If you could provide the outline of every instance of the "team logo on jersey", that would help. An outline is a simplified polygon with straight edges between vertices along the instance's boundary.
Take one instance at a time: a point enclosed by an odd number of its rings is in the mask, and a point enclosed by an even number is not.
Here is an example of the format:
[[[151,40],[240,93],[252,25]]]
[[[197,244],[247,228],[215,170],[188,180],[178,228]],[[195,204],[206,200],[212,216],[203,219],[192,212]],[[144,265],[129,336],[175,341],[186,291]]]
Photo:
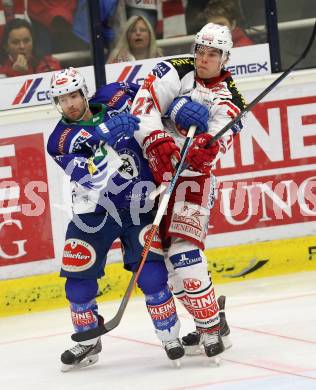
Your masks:
[[[138,176],[138,172],[134,159],[130,156],[125,154],[120,156],[123,163],[121,167],[118,170],[121,176],[128,180]]]
[[[164,254],[163,253],[161,239],[158,231],[154,236],[154,237],[151,244],[150,251],[151,251],[160,255]],[[148,237],[149,233],[151,229],[151,225],[146,225],[141,231],[139,235],[139,242],[143,247]]]
[[[93,247],[88,243],[82,240],[74,238],[66,239],[63,255],[62,262],[62,269],[66,271],[73,272],[80,272],[92,267],[96,260],[96,253]]]
[[[171,68],[166,64],[162,62],[156,65],[152,71],[152,72],[156,77],[161,78],[167,73],[168,73]]]

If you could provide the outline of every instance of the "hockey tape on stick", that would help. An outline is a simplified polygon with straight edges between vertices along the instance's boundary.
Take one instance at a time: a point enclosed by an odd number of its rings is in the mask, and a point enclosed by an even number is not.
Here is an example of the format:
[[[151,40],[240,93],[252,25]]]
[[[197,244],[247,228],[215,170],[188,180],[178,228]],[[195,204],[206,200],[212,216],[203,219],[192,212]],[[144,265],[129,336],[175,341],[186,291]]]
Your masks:
[[[109,321],[93,329],[78,333],[72,334],[71,339],[77,342],[80,342],[92,339],[100,336],[109,332],[118,326],[121,320],[126,308],[133,290],[136,284],[147,257],[154,237],[158,230],[159,226],[169,202],[170,198],[179,176],[183,169],[183,165],[189,148],[192,142],[194,134],[196,130],[196,126],[191,126],[185,143],[182,149],[182,155],[175,174],[169,183],[160,203],[156,215],[149,233],[144,245],[140,260],[138,261],[136,272],[133,273],[118,310],[115,316]]]

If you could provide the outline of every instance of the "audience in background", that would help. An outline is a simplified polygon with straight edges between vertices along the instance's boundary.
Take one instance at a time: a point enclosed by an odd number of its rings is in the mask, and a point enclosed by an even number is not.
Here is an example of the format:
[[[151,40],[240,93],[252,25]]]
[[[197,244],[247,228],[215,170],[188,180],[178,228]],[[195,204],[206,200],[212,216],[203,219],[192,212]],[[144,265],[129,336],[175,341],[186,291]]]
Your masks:
[[[132,16],[126,23],[119,39],[115,47],[112,51],[107,62],[109,63],[113,63],[138,60],[150,58],[160,57],[163,55],[161,49],[158,48],[156,42],[155,34],[150,24],[145,17],[139,16]]]
[[[25,0],[0,0],[0,43],[2,38],[5,24],[9,22],[11,20],[15,18],[24,19],[27,17],[26,12],[26,4]]]
[[[206,19],[207,23],[211,22],[217,24],[225,25],[231,30],[232,34],[233,43],[234,47],[245,46],[254,44],[251,40],[245,33],[238,25],[241,21],[241,16],[239,7],[235,0],[209,0],[205,11]]]
[[[0,73],[2,76],[11,77],[58,70],[61,68],[60,64],[56,59],[49,55],[43,56],[38,55],[34,49],[34,40],[33,31],[30,23],[22,19],[14,19],[7,23],[4,29],[0,50]]]
[[[83,41],[75,36],[72,31],[73,18],[77,5],[77,0],[65,0],[61,1],[57,0],[28,0],[28,6],[27,11],[30,18],[35,35],[37,39],[40,51],[45,54],[58,53],[79,50],[84,50],[86,47]]]
[[[119,0],[120,3],[125,2],[125,15],[128,19],[132,16],[143,16],[149,21],[158,38],[168,38],[186,35],[187,33],[185,19],[185,5],[188,0],[157,0],[153,1],[141,0]]]

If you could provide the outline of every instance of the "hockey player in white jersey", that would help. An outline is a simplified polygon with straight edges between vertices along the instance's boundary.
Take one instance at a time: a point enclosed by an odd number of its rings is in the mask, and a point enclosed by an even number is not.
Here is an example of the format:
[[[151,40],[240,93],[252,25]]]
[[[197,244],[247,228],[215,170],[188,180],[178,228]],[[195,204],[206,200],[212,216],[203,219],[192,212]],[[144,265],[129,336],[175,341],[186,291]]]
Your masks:
[[[223,352],[224,347],[220,332],[219,310],[211,278],[208,273],[207,260],[203,252],[205,239],[207,235],[211,209],[214,201],[215,179],[211,173],[216,162],[230,147],[235,137],[242,127],[240,122],[230,130],[218,141],[207,147],[209,142],[230,120],[238,115],[244,106],[244,101],[236,87],[230,74],[224,67],[229,58],[232,42],[231,33],[227,27],[209,23],[196,35],[193,55],[180,58],[171,58],[157,64],[144,81],[134,100],[131,112],[140,118],[140,130],[135,133],[135,137],[142,147],[157,184],[169,179],[174,172],[175,162],[180,160],[180,149],[183,145],[187,133],[192,124],[197,127],[193,142],[189,149],[186,160],[188,167],[181,175],[171,198],[161,229],[167,251],[166,261],[169,269],[169,282],[173,289],[173,293],[184,305],[194,319],[198,336],[196,342],[201,342],[208,357],[213,357]]]

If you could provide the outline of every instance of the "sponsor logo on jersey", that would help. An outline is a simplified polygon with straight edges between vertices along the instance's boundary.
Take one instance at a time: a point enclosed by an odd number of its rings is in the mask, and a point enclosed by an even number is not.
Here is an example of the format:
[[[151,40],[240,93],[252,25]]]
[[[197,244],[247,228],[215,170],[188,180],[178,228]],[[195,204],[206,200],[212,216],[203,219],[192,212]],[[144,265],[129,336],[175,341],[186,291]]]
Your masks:
[[[208,214],[203,207],[195,205],[185,203],[179,210],[177,210],[173,213],[169,229],[169,232],[184,235],[198,241],[203,241],[206,236],[207,232],[206,225],[206,220],[208,220]]]
[[[159,305],[149,305],[147,302],[147,308],[150,315],[154,321],[157,320],[163,320],[172,316],[172,315],[176,313],[176,310],[175,303],[172,296],[168,301],[163,303]]]
[[[48,95],[48,91],[37,91],[39,86],[43,79],[42,77],[38,77],[40,78],[31,79],[27,79],[23,84],[19,91],[13,100],[12,105],[24,104],[29,103],[34,96],[36,97],[37,101],[41,102],[50,100],[49,96]]]
[[[184,281],[183,282],[185,290],[190,291],[194,291],[198,289],[201,285],[201,281],[197,279],[191,278],[186,278],[182,280]]]
[[[66,128],[62,133],[59,139],[58,144],[58,149],[59,153],[63,154],[64,152],[64,146],[67,136],[72,129],[70,128]]]
[[[162,62],[161,62],[157,64],[152,71],[153,74],[159,78],[161,78],[167,73],[168,73],[171,68],[166,64]]]
[[[82,128],[72,140],[69,148],[70,152],[78,151],[82,149],[82,144],[84,144],[88,139],[92,137],[92,136],[89,132]]]
[[[213,288],[205,294],[201,296],[197,297],[192,297],[187,295],[181,298],[181,300],[187,309],[194,317],[196,319],[209,321],[209,318],[215,316],[217,317],[218,313],[218,307],[215,296],[214,290]]]
[[[194,249],[196,250],[187,251],[183,253],[177,254],[170,256],[170,260],[172,263],[175,269],[185,267],[202,262],[202,258],[199,249]]]
[[[193,65],[194,65],[194,59],[189,57],[184,57],[186,58],[178,58],[172,59],[170,60],[171,64],[175,67],[183,65],[188,65],[186,64]]]
[[[62,269],[66,271],[73,272],[80,272],[92,267],[96,260],[96,254],[94,248],[88,243],[79,239],[71,238],[66,240],[64,248],[62,263]]]
[[[162,245],[160,236],[158,232],[157,231],[153,238],[150,249],[150,251],[158,254],[161,255],[163,254]],[[139,242],[143,247],[147,239],[152,226],[153,225],[146,225],[141,231],[139,235]]]
[[[119,101],[121,97],[125,95],[125,91],[123,90],[119,90],[111,97],[112,98],[108,101],[107,106],[111,107],[115,106],[115,104]]]
[[[71,311],[72,323],[73,321],[74,326],[86,326],[96,322],[96,319],[91,309],[88,310],[83,312],[77,312]]]

